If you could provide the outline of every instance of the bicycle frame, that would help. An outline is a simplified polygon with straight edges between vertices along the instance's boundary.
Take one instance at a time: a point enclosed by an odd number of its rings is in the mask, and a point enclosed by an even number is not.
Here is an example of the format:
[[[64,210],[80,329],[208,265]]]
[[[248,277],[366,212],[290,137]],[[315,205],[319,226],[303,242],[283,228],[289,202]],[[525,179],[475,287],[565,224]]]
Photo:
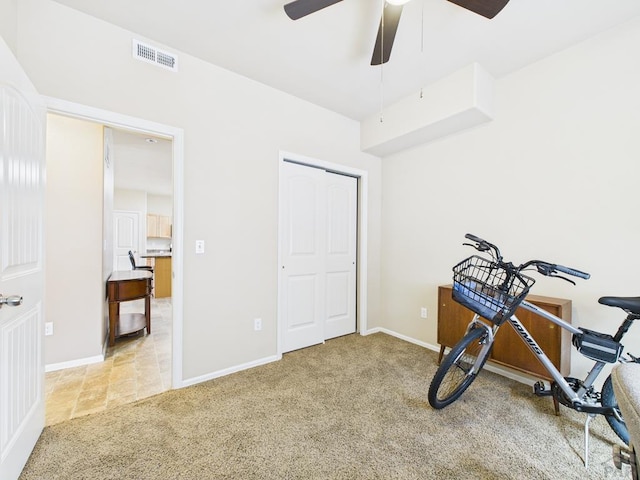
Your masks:
[[[605,362],[597,361],[577,391],[572,388],[517,317],[513,315],[508,321],[519,336],[541,363],[574,406],[579,407],[587,403],[582,399],[593,384],[605,365]],[[581,334],[582,331],[556,316],[525,300],[520,304],[521,308],[528,310],[540,316],[573,334]],[[485,323],[478,321],[479,316],[475,315],[470,325],[474,324],[482,327],[488,332],[489,340],[483,347],[476,363],[473,367],[474,373],[478,371],[481,363],[480,359],[484,357],[483,353],[491,347],[496,332],[499,326],[491,327]]]
[[[564,266],[539,260],[530,260],[520,265],[504,261],[498,247],[477,236],[467,233],[464,237],[473,243],[463,243],[481,252],[488,252],[492,260],[474,254],[453,267],[454,300],[476,313],[469,324],[464,338],[453,348],[457,353],[457,358],[445,359],[434,376],[429,389],[429,403],[436,409],[443,408],[456,400],[463,393],[483,367],[493,345],[496,333],[502,324],[508,322],[546,371],[552,379],[549,389],[540,380],[534,384],[534,394],[541,396],[552,396],[557,414],[560,404],[587,414],[584,427],[585,450],[584,463],[588,466],[589,423],[597,415],[604,415],[614,431],[623,441],[627,435],[623,420],[616,405],[611,386],[605,379],[602,392],[595,391],[593,385],[607,363],[617,361],[626,362],[620,356],[622,349],[621,340],[634,321],[640,319],[640,310],[636,302],[623,297],[604,297],[599,300],[602,304],[623,308],[628,314],[614,336],[576,327],[556,316],[523,299],[535,281],[521,272],[535,268],[539,274],[563,279],[576,284],[562,274],[585,279],[591,277],[588,273]],[[583,356],[596,360],[584,380],[563,376],[514,313],[518,306],[543,318],[574,336],[572,343]],[[463,373],[455,372],[458,378],[447,381],[450,370],[455,366]],[[640,363],[640,359],[630,356],[632,361]],[[503,315],[510,315],[510,319],[503,321]],[[439,388],[446,385],[442,395]],[[482,328],[480,332],[471,332],[477,328]],[[474,362],[469,369],[469,360]],[[466,355],[468,346],[471,351]]]

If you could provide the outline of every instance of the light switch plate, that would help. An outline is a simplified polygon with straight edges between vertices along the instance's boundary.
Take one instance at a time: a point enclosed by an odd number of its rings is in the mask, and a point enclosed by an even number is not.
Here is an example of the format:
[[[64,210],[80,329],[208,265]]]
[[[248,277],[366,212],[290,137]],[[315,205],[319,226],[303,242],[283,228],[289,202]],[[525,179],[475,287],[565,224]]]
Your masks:
[[[203,240],[196,240],[195,245],[195,253],[198,254],[203,254],[205,251],[205,241]]]

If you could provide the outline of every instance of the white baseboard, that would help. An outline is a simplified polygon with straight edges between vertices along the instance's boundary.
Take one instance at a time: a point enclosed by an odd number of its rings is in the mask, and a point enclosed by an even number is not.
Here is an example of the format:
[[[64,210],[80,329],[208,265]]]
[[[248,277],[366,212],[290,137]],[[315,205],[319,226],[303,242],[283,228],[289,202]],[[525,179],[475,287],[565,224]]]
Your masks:
[[[440,348],[439,346],[433,345],[413,338],[385,328],[377,327],[366,331],[363,335],[367,335],[377,333],[383,333],[420,346],[428,349],[434,351],[439,352]]]
[[[172,388],[176,389],[190,386],[210,380],[228,375],[252,368],[274,362],[282,359],[282,355],[276,355],[267,357],[250,362],[214,372],[204,375],[187,379],[182,381],[181,385],[174,385]]]
[[[484,369],[527,385],[531,386],[539,379],[528,376],[525,374],[503,367],[493,364],[490,360],[485,364]],[[420,346],[436,352],[440,352],[440,346],[421,341],[382,327],[377,327],[366,331],[361,335],[367,335],[377,333],[383,333]]]
[[[70,361],[51,364],[45,365],[45,372],[50,372],[65,369],[81,366],[97,363],[103,362],[105,357],[103,353],[103,355],[98,355],[91,357],[83,358]]]

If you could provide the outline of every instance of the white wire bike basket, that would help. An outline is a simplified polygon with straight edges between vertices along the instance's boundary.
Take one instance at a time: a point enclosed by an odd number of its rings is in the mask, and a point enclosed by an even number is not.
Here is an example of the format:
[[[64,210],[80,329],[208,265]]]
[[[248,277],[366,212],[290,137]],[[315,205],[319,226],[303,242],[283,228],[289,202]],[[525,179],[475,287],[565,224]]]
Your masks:
[[[499,326],[511,317],[528,293],[535,280],[517,272],[511,272],[494,262],[475,255],[464,260],[453,267],[453,299],[477,314]]]

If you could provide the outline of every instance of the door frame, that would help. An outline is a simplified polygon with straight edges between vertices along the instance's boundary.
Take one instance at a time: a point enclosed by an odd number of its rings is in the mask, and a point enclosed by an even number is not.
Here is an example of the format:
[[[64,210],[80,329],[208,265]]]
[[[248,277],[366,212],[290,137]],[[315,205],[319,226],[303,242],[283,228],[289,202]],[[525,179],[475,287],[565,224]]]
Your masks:
[[[48,112],[81,119],[111,127],[152,135],[172,140],[173,154],[173,216],[172,263],[173,276],[172,289],[172,388],[176,389],[185,386],[182,367],[183,359],[183,268],[184,246],[183,240],[184,198],[184,133],[183,129],[139,118],[76,103],[52,97],[41,96]]]
[[[356,331],[363,335],[367,334],[367,303],[368,281],[367,271],[368,233],[368,171],[344,165],[325,161],[285,151],[280,151],[278,165],[279,176],[278,197],[278,262],[277,267],[278,282],[277,305],[277,357],[283,357],[283,344],[282,335],[284,331],[282,309],[283,286],[280,271],[284,256],[281,250],[281,238],[286,234],[280,211],[284,201],[283,163],[287,162],[324,170],[357,178],[358,182],[357,209],[357,260],[356,283]]]

